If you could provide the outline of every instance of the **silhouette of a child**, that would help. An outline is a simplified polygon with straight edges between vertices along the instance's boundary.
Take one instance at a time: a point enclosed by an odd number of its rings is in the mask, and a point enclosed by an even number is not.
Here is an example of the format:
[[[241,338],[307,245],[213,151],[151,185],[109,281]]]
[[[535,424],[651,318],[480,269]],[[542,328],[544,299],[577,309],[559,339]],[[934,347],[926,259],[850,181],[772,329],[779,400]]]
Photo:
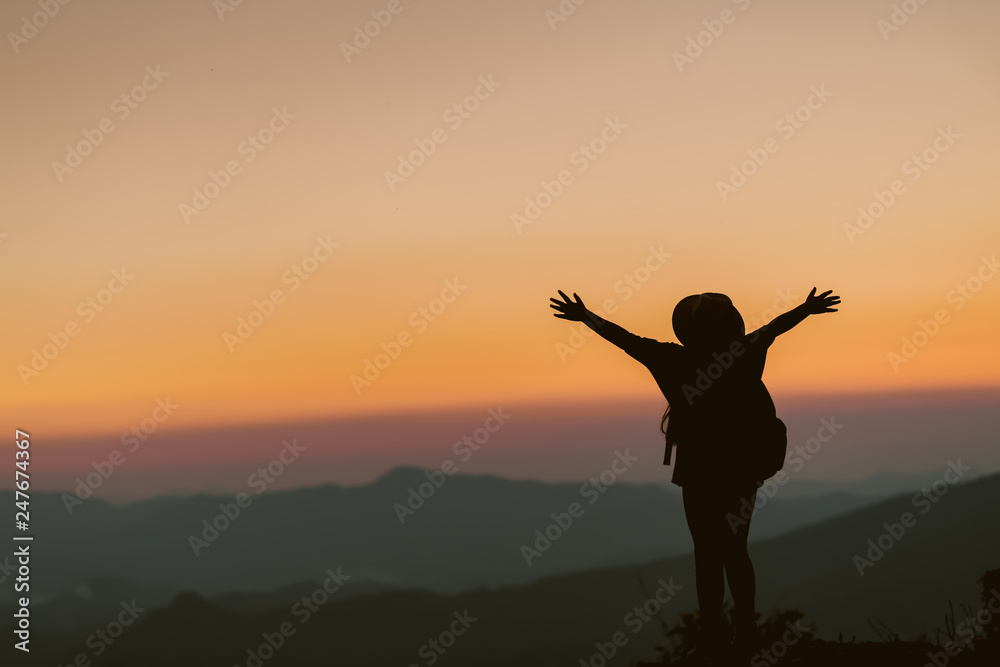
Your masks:
[[[711,653],[724,643],[721,632],[726,577],[734,602],[734,645],[740,651],[751,651],[756,636],[755,575],[747,550],[750,520],[731,523],[726,517],[738,516],[744,498],[753,506],[758,488],[771,473],[759,464],[759,448],[754,445],[776,421],[775,406],[762,380],[767,350],[777,337],[813,314],[835,312],[840,299],[829,291],[817,296],[815,287],[802,304],[747,335],[742,317],[728,296],[714,292],[685,297],[676,305],[671,322],[680,344],[639,337],[589,311],[575,292],[572,300],[559,290],[562,300],[551,298],[556,317],[581,322],[646,366],[668,402],[664,464],[669,464],[672,451],[676,450],[672,481],[682,488],[685,514],[694,545],[697,589],[702,629],[701,646]]]

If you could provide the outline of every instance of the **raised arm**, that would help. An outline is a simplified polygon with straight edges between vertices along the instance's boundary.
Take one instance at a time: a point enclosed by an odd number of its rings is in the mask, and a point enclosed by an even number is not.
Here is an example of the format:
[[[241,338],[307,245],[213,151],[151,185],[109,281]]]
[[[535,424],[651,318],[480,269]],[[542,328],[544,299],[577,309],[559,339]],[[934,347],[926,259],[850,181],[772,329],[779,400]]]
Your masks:
[[[760,330],[772,339],[788,331],[800,323],[810,315],[832,312],[837,312],[837,309],[831,307],[840,304],[840,297],[836,295],[831,295],[832,289],[817,296],[815,286],[803,303],[789,311],[776,317]]]
[[[579,296],[574,292],[572,301],[563,291],[558,291],[563,301],[552,297],[550,306],[557,311],[554,316],[558,318],[582,322],[605,339],[623,350],[631,356],[638,359],[642,354],[645,343],[657,343],[653,339],[642,338],[629,332],[622,327],[599,316],[586,308]]]

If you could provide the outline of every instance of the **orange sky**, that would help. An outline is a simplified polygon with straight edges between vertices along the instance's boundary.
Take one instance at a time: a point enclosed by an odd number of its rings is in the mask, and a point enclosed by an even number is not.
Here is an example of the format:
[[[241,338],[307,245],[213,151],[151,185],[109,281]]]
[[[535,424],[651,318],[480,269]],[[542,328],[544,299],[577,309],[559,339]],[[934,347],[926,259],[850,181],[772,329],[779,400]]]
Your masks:
[[[0,65],[6,92],[0,261],[5,339],[0,399],[13,426],[56,434],[117,433],[150,414],[158,397],[181,404],[168,427],[543,399],[648,396],[656,390],[646,371],[603,342],[590,341],[563,361],[556,345],[570,342],[571,324],[552,318],[546,301],[559,289],[578,292],[594,310],[611,298],[620,324],[645,336],[673,341],[668,314],[687,293],[725,291],[751,322],[789,294],[801,301],[813,285],[841,294],[841,313],[809,319],[773,349],[765,379],[775,394],[1000,385],[1000,358],[995,349],[1000,287],[989,261],[1000,249],[996,155],[1000,152],[1000,49],[993,33],[1000,6],[986,0],[928,3],[885,39],[877,23],[892,14],[891,1],[590,2],[553,28],[544,13],[559,4],[541,0],[485,3],[433,0],[410,2],[348,63],[340,44],[389,2],[244,2],[221,20],[209,0],[165,3],[70,3],[27,40],[8,39]],[[887,357],[941,309],[947,319],[917,355],[894,371]],[[412,342],[374,381],[357,392],[350,379],[403,332]],[[244,343],[228,346],[224,336],[276,289],[284,299]],[[850,239],[844,229],[898,178],[896,200],[865,232]],[[389,188],[385,173],[433,136],[444,139],[409,177]],[[732,20],[681,70],[674,56],[727,9]],[[511,219],[562,173],[565,180],[554,202],[520,230]],[[718,186],[738,164],[770,147],[766,161],[723,201]],[[75,323],[77,332],[37,375],[23,373],[37,351]],[[103,123],[112,130],[70,171],[54,165]],[[0,7],[4,32],[19,32],[38,5],[18,0]],[[226,185],[197,216],[181,211],[227,165]],[[466,287],[423,329],[419,314],[454,280]],[[632,291],[618,283],[647,264],[651,247],[671,256]],[[122,270],[134,277],[97,312],[86,305]],[[578,151],[603,133],[612,140],[591,160]],[[287,272],[322,255],[305,281]],[[935,161],[924,170],[912,160],[927,149]],[[479,90],[465,114],[451,110]],[[971,279],[969,298],[953,291]],[[806,121],[780,121],[797,110]],[[319,237],[337,248],[316,251]]]

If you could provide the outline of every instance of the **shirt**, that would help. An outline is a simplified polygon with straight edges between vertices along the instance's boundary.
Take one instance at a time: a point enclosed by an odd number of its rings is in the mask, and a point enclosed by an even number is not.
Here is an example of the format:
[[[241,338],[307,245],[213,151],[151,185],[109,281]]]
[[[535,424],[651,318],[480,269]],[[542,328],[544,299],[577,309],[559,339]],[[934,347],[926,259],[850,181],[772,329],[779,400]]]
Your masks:
[[[774,403],[762,380],[767,350],[774,340],[765,327],[733,340],[730,345],[711,351],[640,337],[623,330],[613,333],[609,339],[649,370],[669,405],[664,465],[670,465],[672,449],[676,450],[672,482],[678,485],[710,483],[714,480],[745,484],[753,481],[748,475],[748,457],[754,453],[746,442],[752,439],[755,431],[776,418]]]

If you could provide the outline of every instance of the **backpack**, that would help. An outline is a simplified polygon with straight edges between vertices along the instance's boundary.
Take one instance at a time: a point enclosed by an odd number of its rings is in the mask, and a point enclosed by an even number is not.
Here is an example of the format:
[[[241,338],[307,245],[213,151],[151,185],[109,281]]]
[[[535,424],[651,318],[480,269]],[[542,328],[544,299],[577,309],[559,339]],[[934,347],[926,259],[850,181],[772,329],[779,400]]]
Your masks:
[[[741,449],[743,455],[738,465],[740,469],[752,472],[752,477],[761,484],[776,474],[783,468],[787,454],[787,427],[779,417],[766,417],[761,425],[753,429],[755,436],[752,440],[755,446]],[[666,447],[664,456],[663,465],[670,465],[672,452],[676,442],[676,432],[672,433],[667,422],[672,407],[668,404],[661,419],[661,431],[664,435]]]
[[[754,467],[759,481],[763,482],[778,473],[783,467],[787,454],[787,428],[783,421],[776,416],[772,419],[768,419],[760,435],[759,450],[755,459],[756,465]]]

